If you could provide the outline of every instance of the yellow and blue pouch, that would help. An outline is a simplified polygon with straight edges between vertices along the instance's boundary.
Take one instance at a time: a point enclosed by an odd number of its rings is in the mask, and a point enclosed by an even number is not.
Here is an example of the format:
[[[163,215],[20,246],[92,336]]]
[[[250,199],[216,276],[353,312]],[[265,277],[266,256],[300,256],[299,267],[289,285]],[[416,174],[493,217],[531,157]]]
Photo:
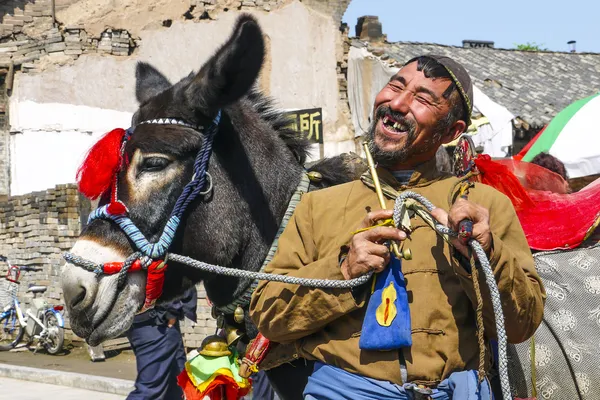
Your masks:
[[[411,320],[405,280],[401,270],[401,261],[392,254],[388,267],[382,272],[376,275],[372,292],[367,308],[363,323],[359,346],[362,350],[391,350],[411,346],[412,342],[411,331]]]

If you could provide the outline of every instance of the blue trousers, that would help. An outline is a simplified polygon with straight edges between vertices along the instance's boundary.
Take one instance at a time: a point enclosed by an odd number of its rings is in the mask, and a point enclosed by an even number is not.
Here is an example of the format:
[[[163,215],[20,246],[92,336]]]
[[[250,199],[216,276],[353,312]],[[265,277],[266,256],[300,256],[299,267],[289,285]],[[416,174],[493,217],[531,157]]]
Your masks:
[[[134,323],[127,335],[136,358],[137,376],[135,383],[135,389],[128,395],[127,400],[177,400],[183,398],[183,391],[177,384],[177,377],[184,368],[186,359],[179,323],[170,328],[165,325],[157,326],[153,318],[143,323]]]
[[[409,383],[402,385],[397,385],[390,382],[378,380],[350,373],[340,368],[317,362],[313,373],[309,378],[308,383],[304,391],[304,400],[411,400],[415,400],[414,384]],[[438,385],[429,396],[434,400],[489,400],[493,399],[487,379],[479,385],[477,381],[477,371],[463,371],[453,373]]]

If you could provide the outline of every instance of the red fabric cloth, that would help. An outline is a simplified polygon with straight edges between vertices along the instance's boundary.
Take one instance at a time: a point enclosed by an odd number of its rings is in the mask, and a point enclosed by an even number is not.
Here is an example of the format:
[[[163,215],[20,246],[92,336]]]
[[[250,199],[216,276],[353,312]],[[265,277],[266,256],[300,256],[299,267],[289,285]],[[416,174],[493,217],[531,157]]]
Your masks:
[[[243,389],[239,388],[238,384],[230,377],[223,375],[217,375],[202,394],[192,383],[186,370],[184,369],[177,378],[178,384],[183,390],[186,400],[204,400],[205,396],[208,396],[210,400],[220,400],[224,399],[231,400],[238,400],[250,392],[250,387]],[[221,388],[225,388],[225,397],[222,397],[222,392]]]
[[[161,296],[163,289],[165,277],[165,272],[167,268],[167,264],[160,260],[153,261],[148,267],[147,271],[146,294],[144,307],[149,308],[153,306],[157,299]]]
[[[492,186],[507,196],[511,201],[517,211],[535,206],[524,187],[521,184],[516,176],[503,164],[492,160],[489,155],[481,154],[474,161],[478,171],[481,173],[481,179],[482,183]]]
[[[564,193],[565,182],[560,176],[539,166],[514,160],[500,160],[492,161],[487,155],[479,155],[475,161],[477,167],[481,175],[482,182],[495,188],[508,196],[512,201],[528,241],[530,247],[535,250],[546,250],[571,249],[580,245],[588,232],[600,217],[600,184],[596,181],[578,192],[568,194]]]

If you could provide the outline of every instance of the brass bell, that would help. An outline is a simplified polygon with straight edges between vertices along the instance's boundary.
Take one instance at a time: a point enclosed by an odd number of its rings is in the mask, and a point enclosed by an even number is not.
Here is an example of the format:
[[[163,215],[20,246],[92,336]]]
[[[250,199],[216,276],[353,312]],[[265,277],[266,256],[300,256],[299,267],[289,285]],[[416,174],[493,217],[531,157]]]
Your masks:
[[[210,335],[204,339],[198,351],[201,355],[213,357],[230,356],[231,352],[228,347],[226,339],[218,335]]]
[[[390,247],[390,249],[398,259],[401,258],[407,260],[411,260],[412,258],[412,253],[410,249],[408,248],[402,248],[402,250],[399,250],[397,245],[396,243],[392,243]]]
[[[313,182],[317,183],[322,181],[323,177],[322,174],[316,171],[311,171],[307,173],[307,175],[310,181]]]
[[[243,321],[244,323],[245,314],[244,310],[238,305],[235,310],[233,316],[235,322],[239,324],[241,324]]]
[[[408,248],[403,248],[401,253],[401,257],[406,260],[412,260],[412,253],[410,249]]]
[[[235,328],[230,326],[226,326],[225,330],[226,336],[226,341],[228,346],[231,346],[235,344],[243,335],[239,330]]]

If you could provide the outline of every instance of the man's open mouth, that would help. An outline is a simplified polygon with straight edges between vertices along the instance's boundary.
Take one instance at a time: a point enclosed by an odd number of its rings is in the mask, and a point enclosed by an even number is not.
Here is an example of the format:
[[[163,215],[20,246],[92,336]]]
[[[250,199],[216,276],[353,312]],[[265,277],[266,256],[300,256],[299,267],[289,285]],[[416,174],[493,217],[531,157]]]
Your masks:
[[[393,133],[405,133],[409,131],[410,127],[407,123],[399,122],[390,116],[388,115],[387,115],[382,118],[382,123],[384,128],[389,131]]]

